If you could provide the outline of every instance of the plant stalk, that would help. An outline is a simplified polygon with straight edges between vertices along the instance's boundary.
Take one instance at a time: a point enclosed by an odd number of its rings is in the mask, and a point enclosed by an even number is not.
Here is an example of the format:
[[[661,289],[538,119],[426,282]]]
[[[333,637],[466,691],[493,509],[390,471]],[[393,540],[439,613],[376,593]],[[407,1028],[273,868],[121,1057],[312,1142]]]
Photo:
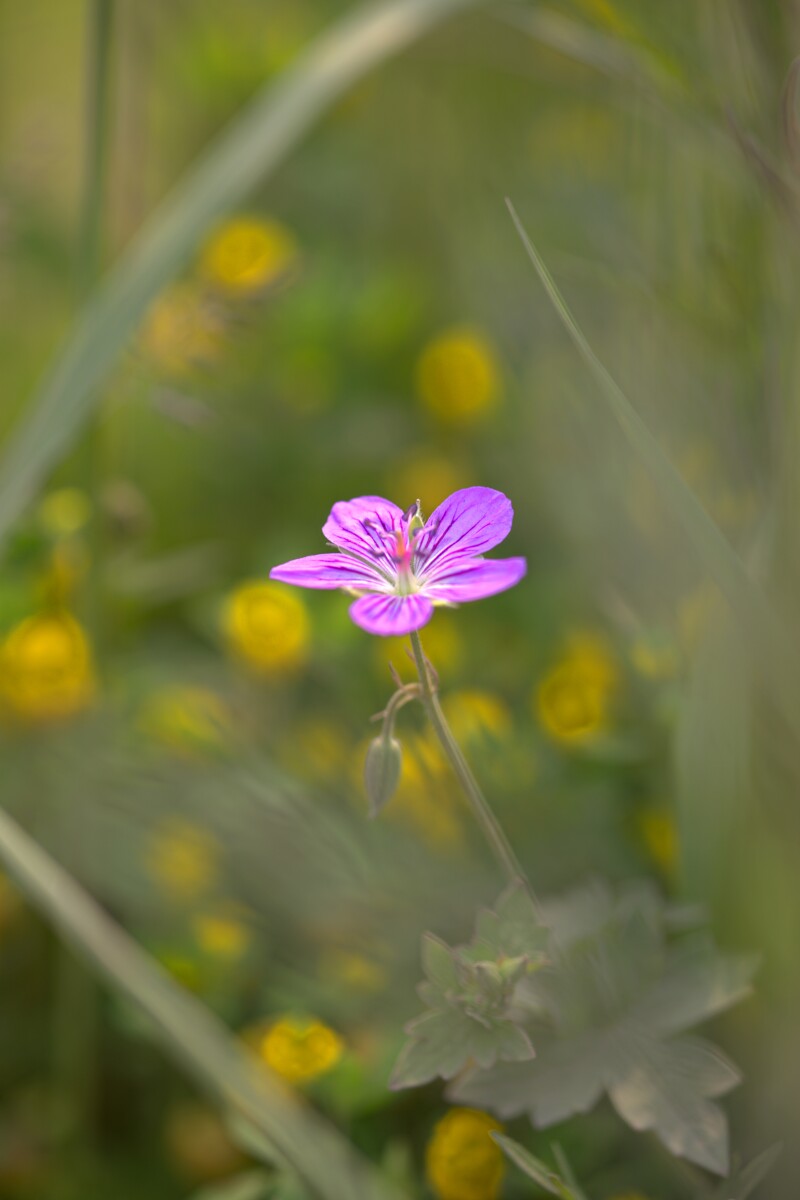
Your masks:
[[[422,701],[434,731],[470,803],[474,815],[498,863],[510,882],[521,882],[531,891],[529,882],[502,828],[483,793],[444,715],[418,633],[414,630],[410,635],[414,658],[422,690]]]

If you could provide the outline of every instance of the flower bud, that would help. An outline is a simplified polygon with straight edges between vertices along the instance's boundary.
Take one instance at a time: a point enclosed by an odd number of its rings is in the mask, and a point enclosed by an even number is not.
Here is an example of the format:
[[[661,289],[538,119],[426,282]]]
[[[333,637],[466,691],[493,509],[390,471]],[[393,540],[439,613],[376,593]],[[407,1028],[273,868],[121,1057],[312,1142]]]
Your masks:
[[[389,801],[396,791],[400,778],[402,767],[402,749],[400,744],[394,737],[382,735],[373,740],[368,747],[365,763],[364,777],[365,787],[369,804],[369,815],[374,818]]]

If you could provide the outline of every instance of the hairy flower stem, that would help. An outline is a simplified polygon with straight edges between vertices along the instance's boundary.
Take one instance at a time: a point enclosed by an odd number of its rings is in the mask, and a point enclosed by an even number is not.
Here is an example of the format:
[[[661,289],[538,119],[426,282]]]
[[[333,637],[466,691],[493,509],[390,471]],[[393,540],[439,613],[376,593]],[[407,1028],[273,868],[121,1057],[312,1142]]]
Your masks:
[[[419,634],[414,630],[410,635],[414,658],[422,691],[421,698],[434,731],[469,801],[477,821],[498,863],[511,882],[522,882],[532,895],[532,890],[525,874],[504,832],[483,793],[447,721],[439,701],[437,689],[432,677],[430,666],[425,656]]]

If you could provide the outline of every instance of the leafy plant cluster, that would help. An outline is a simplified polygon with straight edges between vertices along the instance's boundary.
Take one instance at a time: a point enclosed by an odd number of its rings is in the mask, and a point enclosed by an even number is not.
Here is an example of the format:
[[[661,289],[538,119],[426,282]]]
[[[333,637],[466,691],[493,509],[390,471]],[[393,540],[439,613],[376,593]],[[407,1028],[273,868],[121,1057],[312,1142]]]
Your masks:
[[[452,949],[428,933],[423,940],[424,983],[418,988],[427,1010],[408,1026],[409,1039],[395,1068],[394,1087],[416,1086],[438,1076],[449,1081],[452,1100],[485,1108],[506,1119],[526,1115],[539,1130],[594,1107],[604,1094],[633,1130],[652,1130],[672,1153],[722,1176],[729,1171],[728,1126],[717,1100],[739,1083],[739,1071],[715,1045],[690,1031],[747,995],[755,965],[753,958],[721,954],[694,914],[666,904],[653,888],[637,884],[617,891],[595,881],[537,907],[523,883],[510,886],[492,911],[480,913],[472,942]]]

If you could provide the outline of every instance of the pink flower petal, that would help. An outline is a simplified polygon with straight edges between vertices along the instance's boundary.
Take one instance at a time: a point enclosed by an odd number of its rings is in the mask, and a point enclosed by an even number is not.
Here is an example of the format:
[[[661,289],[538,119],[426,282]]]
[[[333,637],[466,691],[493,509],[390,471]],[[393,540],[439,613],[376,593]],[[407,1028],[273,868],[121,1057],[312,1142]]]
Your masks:
[[[395,530],[400,529],[403,512],[396,504],[378,496],[365,496],[335,503],[323,528],[323,532],[328,541],[338,547],[374,562],[384,570],[395,576],[397,570],[393,558],[396,548]]]
[[[471,487],[455,492],[434,510],[415,544],[415,567],[418,577],[429,579],[451,569],[457,569],[461,563],[484,553],[503,541],[510,531],[513,520],[513,509],[510,501],[503,493],[491,488]]]
[[[477,559],[436,575],[435,580],[424,583],[424,594],[432,599],[449,603],[458,603],[482,599],[512,587],[526,575],[527,565],[523,557],[493,560]]]
[[[359,598],[350,608],[350,614],[353,621],[367,632],[381,636],[400,636],[422,627],[428,622],[433,612],[433,603],[427,597],[417,594],[402,596],[384,596],[372,595]]]
[[[270,572],[271,579],[308,588],[323,589],[350,588],[385,592],[393,586],[377,569],[346,554],[324,553],[293,560],[274,568]]]

